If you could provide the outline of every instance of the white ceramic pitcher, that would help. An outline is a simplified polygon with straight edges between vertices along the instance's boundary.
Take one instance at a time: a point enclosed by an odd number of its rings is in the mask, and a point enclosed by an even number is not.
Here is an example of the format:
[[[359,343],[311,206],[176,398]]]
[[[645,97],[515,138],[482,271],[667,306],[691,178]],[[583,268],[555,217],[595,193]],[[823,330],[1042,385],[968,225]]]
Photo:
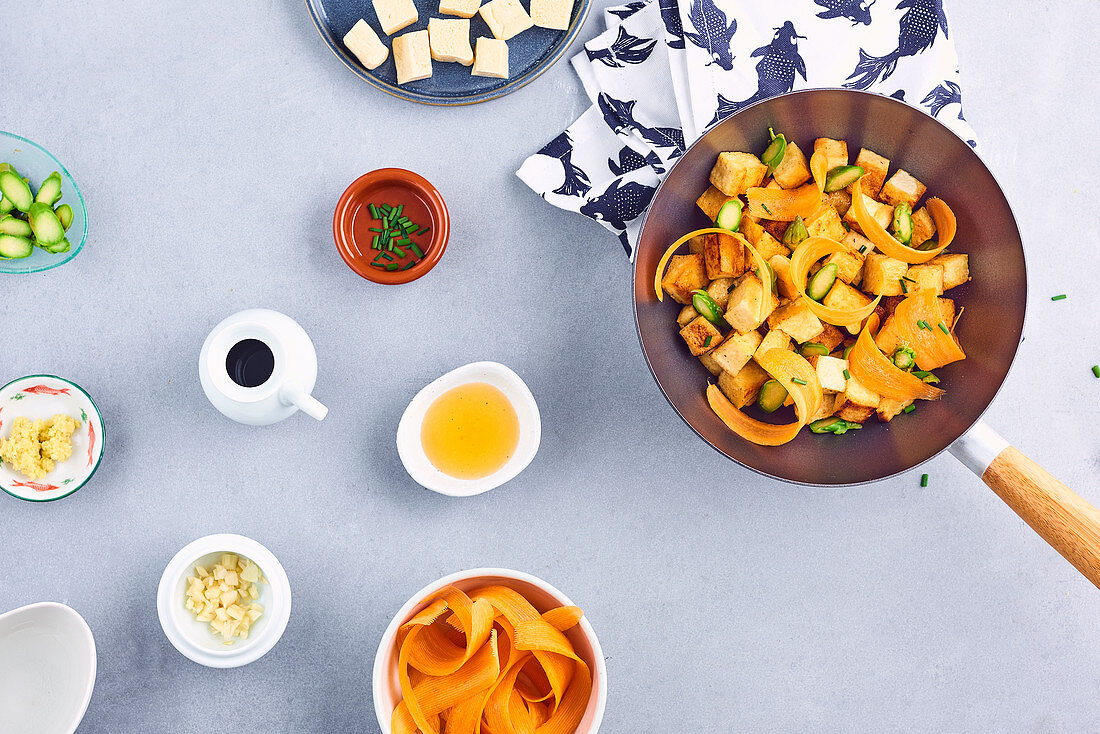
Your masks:
[[[317,377],[317,359],[315,349],[308,335],[298,323],[284,314],[269,309],[249,309],[230,316],[215,327],[204,343],[199,360],[200,380],[205,393],[213,405],[228,418],[244,424],[267,425],[280,421],[300,410],[318,420],[323,420],[329,409],[311,396]],[[247,340],[260,342],[259,349],[267,348],[261,357],[274,362],[265,378],[263,369],[255,386],[240,383],[231,373],[230,352]]]

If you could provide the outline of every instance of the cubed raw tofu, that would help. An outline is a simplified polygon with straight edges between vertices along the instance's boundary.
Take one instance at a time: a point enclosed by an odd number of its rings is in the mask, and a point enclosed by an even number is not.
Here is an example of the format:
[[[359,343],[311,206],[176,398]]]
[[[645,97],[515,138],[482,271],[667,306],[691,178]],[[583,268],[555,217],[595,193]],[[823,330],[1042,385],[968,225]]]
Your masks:
[[[718,157],[717,161],[710,174],[709,180],[711,184],[728,196],[739,196],[749,189],[760,185],[767,171],[767,167],[753,154],[742,152],[721,152]]]
[[[765,292],[764,286],[759,278],[752,274],[747,274],[741,280],[738,285],[730,295],[725,314],[725,319],[736,332],[743,333],[751,331],[759,327],[764,320],[760,318],[761,302],[766,304],[764,310],[765,318],[775,310],[776,300],[773,293],[769,290]]]
[[[845,390],[839,394],[835,408],[834,414],[843,419],[848,421],[861,423],[869,418],[876,410],[881,400],[879,395],[864,386],[854,377],[846,379]]]
[[[864,263],[862,289],[875,295],[891,296],[902,295],[903,291],[901,281],[908,271],[908,264],[902,261],[894,259],[880,253],[871,253],[866,258]]]
[[[412,0],[372,0],[372,4],[375,11],[381,28],[386,35],[391,35],[418,21],[417,10]],[[397,53],[395,48],[395,58]]]
[[[840,217],[844,217],[849,210],[852,200],[850,192],[846,189],[842,189],[838,191],[823,194],[823,202],[833,207]]]
[[[844,250],[830,254],[823,265],[836,264],[838,268],[838,278],[846,283],[858,285],[861,281],[863,264],[865,257],[857,252],[850,250]]]
[[[723,277],[713,280],[705,289],[707,294],[724,310],[728,304],[729,296],[735,285],[735,279]]]
[[[933,219],[925,207],[923,207],[913,212],[912,216],[913,224],[913,231],[910,246],[914,248],[918,248],[925,242],[935,236],[937,230]]]
[[[770,329],[757,348],[757,353],[761,354],[772,349],[790,350],[793,348],[791,337],[780,329]]]
[[[943,288],[947,290],[968,282],[970,278],[968,264],[968,255],[964,253],[951,253],[949,254],[941,254],[930,260],[928,264],[937,265],[943,267]]]
[[[786,257],[790,255],[790,249],[784,245],[767,231],[762,231],[759,237],[754,245],[761,256],[766,261],[777,255]],[[754,262],[750,254],[746,260],[746,268],[751,269],[755,267]]]
[[[822,304],[831,308],[846,310],[851,310],[867,306],[873,300],[862,292],[837,278],[830,290],[822,300]]]
[[[815,366],[816,372],[823,391],[836,393],[845,391],[846,379],[844,373],[848,366],[847,361],[829,356],[819,356]]]
[[[535,26],[557,30],[565,30],[569,29],[574,4],[574,0],[530,0],[531,17]]]
[[[729,201],[737,197],[728,196],[713,186],[709,186],[705,192],[697,199],[696,204],[711,221],[715,220],[722,206]]]
[[[833,207],[824,204],[805,223],[807,231],[810,237],[826,237],[839,242],[847,235],[848,231],[843,225],[839,215]]]
[[[505,41],[534,26],[531,18],[518,0],[491,0],[480,7],[479,12],[495,38]]]
[[[893,219],[893,207],[889,205],[881,203],[864,194],[864,201],[868,211],[873,219],[874,219],[884,228],[888,229]],[[849,208],[844,217],[844,222],[848,223],[850,227],[862,233],[862,229],[856,221],[855,217],[854,208]]]
[[[932,263],[911,265],[908,269],[906,276],[911,282],[906,283],[908,290],[914,293],[928,289],[933,290],[937,296],[942,295],[944,288],[944,268],[940,265]]]
[[[868,239],[858,232],[849,231],[841,241],[845,244],[853,251],[861,255],[869,254],[875,250],[874,244]]]
[[[508,46],[505,41],[493,38],[479,37],[476,42],[475,51],[475,58],[471,75],[505,79],[509,76]]]
[[[718,328],[701,316],[698,317],[681,329],[680,334],[688,346],[693,356],[697,356],[714,348],[722,342],[722,335]]]
[[[906,408],[914,402],[912,399],[902,400],[887,397],[883,397],[880,402],[876,410],[878,420],[882,422],[889,422]]]
[[[864,194],[877,199],[880,191],[888,175],[890,161],[867,149],[862,148],[857,157],[855,165],[862,167],[865,173],[861,180],[861,188]]]
[[[713,350],[701,354],[698,358],[703,365],[712,375],[717,376],[721,374],[722,370],[713,357]]]
[[[783,159],[773,172],[773,180],[785,189],[792,189],[802,185],[810,178],[811,174],[806,157],[794,141],[787,142]]]
[[[723,372],[718,379],[718,387],[731,403],[739,409],[755,401],[761,387],[771,376],[754,361],[750,361],[735,375]]]
[[[699,316],[699,314],[692,305],[685,305],[678,314],[677,319],[677,324],[681,327],[685,326]]]
[[[926,186],[907,172],[899,169],[886,181],[881,190],[878,197],[881,201],[895,207],[902,203],[907,203],[913,208],[926,191]]]
[[[707,233],[704,239],[704,259],[707,275],[711,279],[733,277],[738,277],[747,270],[745,249],[740,242],[730,235],[719,233]]]
[[[706,274],[703,254],[689,254],[687,255],[673,255],[670,259],[662,284],[665,291],[676,301],[682,304],[691,304],[691,291],[705,288],[709,281]]]
[[[822,333],[824,329],[822,322],[810,309],[805,299],[799,298],[777,309],[769,316],[768,321],[769,328],[778,328],[789,335],[796,342],[800,344],[811,341]]]
[[[360,61],[366,68],[372,70],[378,67],[388,58],[389,52],[388,48],[364,19],[360,19],[343,38],[343,43]]]
[[[780,255],[775,255],[768,260],[776,279],[778,293],[784,298],[791,299],[798,297],[798,293],[791,275],[791,262],[787,257]]]
[[[439,7],[439,13],[441,14],[458,16],[464,18],[471,18],[476,15],[479,8],[481,0],[440,0]]]
[[[848,164],[848,151],[846,141],[837,140],[826,138],[817,138],[814,144],[814,153],[820,153],[826,158],[827,166],[827,170],[831,170],[835,167]]]
[[[845,338],[844,334],[835,326],[827,323],[823,323],[823,332],[815,338],[815,342],[823,345],[831,352],[841,345]]]
[[[736,375],[752,358],[762,341],[762,336],[754,330],[741,334],[732,334],[723,341],[721,345],[711,351],[714,360],[725,372]]]
[[[838,395],[834,393],[824,393],[821,400],[817,411],[811,415],[807,422],[811,422],[832,416],[834,412]]]
[[[433,60],[441,62],[453,62],[468,66],[474,63],[474,51],[470,44],[470,21],[466,19],[443,19],[434,17],[429,20],[428,30],[431,56]]]
[[[403,84],[413,81],[431,77],[432,73],[432,66],[428,30],[421,30],[407,33],[393,39],[392,43],[398,83]]]

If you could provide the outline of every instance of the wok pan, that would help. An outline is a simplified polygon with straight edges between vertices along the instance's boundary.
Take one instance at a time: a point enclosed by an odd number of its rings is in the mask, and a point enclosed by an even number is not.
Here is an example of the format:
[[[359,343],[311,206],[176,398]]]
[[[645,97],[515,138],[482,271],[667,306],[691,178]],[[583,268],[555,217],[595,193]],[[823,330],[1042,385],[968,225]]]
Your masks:
[[[853,90],[825,89],[789,93],[745,107],[700,138],[674,166],[656,194],[641,231],[634,272],[635,316],[642,348],[657,383],[675,410],[709,444],[741,465],[774,478],[807,485],[849,485],[881,480],[917,466],[948,449],[990,486],[999,497],[1091,581],[1100,588],[1100,512],[1012,446],[980,420],[1010,370],[1022,334],[1026,300],[1026,268],[1019,230],[1003,191],[973,149],[935,119],[895,99]],[[777,447],[756,446],[732,433],[709,408],[703,390],[710,375],[687,350],[674,327],[679,303],[658,302],[652,288],[658,261],[669,244],[690,230],[712,225],[695,204],[720,151],[763,151],[769,126],[805,146],[818,136],[846,140],[852,157],[861,146],[876,151],[913,174],[952,207],[959,221],[954,251],[968,253],[972,280],[949,293],[966,310],[956,329],[969,358],[936,371],[948,393],[937,402],[920,401],[919,410],[884,425],[870,420],[860,432],[838,440],[834,435],[803,432],[791,443]]]

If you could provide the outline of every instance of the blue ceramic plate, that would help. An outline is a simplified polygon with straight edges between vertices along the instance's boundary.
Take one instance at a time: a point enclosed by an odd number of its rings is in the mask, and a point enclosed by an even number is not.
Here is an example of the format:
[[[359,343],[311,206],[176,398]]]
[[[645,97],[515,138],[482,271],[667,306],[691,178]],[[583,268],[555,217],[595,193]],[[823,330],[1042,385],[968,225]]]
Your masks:
[[[589,12],[591,0],[575,0],[570,28],[564,31],[533,27],[508,41],[510,79],[471,76],[471,68],[455,63],[433,62],[433,77],[398,86],[392,50],[385,63],[373,70],[367,70],[342,43],[342,38],[360,18],[364,18],[388,47],[393,38],[382,34],[370,0],[305,0],[312,18],[321,36],[332,51],[349,68],[366,81],[393,96],[426,104],[443,105],[466,105],[491,100],[516,90],[533,80],[560,58],[577,35]],[[453,18],[438,13],[439,0],[415,0],[419,21],[394,35],[427,28],[429,17]],[[471,46],[479,36],[493,37],[480,15],[471,18]],[[529,2],[523,2],[524,8],[529,11]]]

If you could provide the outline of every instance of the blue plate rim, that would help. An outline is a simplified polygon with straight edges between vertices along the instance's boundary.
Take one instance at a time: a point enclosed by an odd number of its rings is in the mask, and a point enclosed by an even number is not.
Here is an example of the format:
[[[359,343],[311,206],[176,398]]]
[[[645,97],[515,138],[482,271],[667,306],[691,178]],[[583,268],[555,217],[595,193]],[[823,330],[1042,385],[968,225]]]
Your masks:
[[[431,106],[465,106],[497,99],[517,90],[536,79],[560,60],[575,40],[588,17],[591,7],[592,0],[579,0],[581,7],[570,27],[566,30],[556,51],[539,65],[525,74],[512,80],[500,87],[488,91],[470,95],[453,97],[442,97],[406,89],[385,82],[372,75],[359,64],[349,58],[347,52],[326,33],[315,5],[320,0],[304,0],[317,33],[336,57],[350,70],[369,84],[394,97]]]

